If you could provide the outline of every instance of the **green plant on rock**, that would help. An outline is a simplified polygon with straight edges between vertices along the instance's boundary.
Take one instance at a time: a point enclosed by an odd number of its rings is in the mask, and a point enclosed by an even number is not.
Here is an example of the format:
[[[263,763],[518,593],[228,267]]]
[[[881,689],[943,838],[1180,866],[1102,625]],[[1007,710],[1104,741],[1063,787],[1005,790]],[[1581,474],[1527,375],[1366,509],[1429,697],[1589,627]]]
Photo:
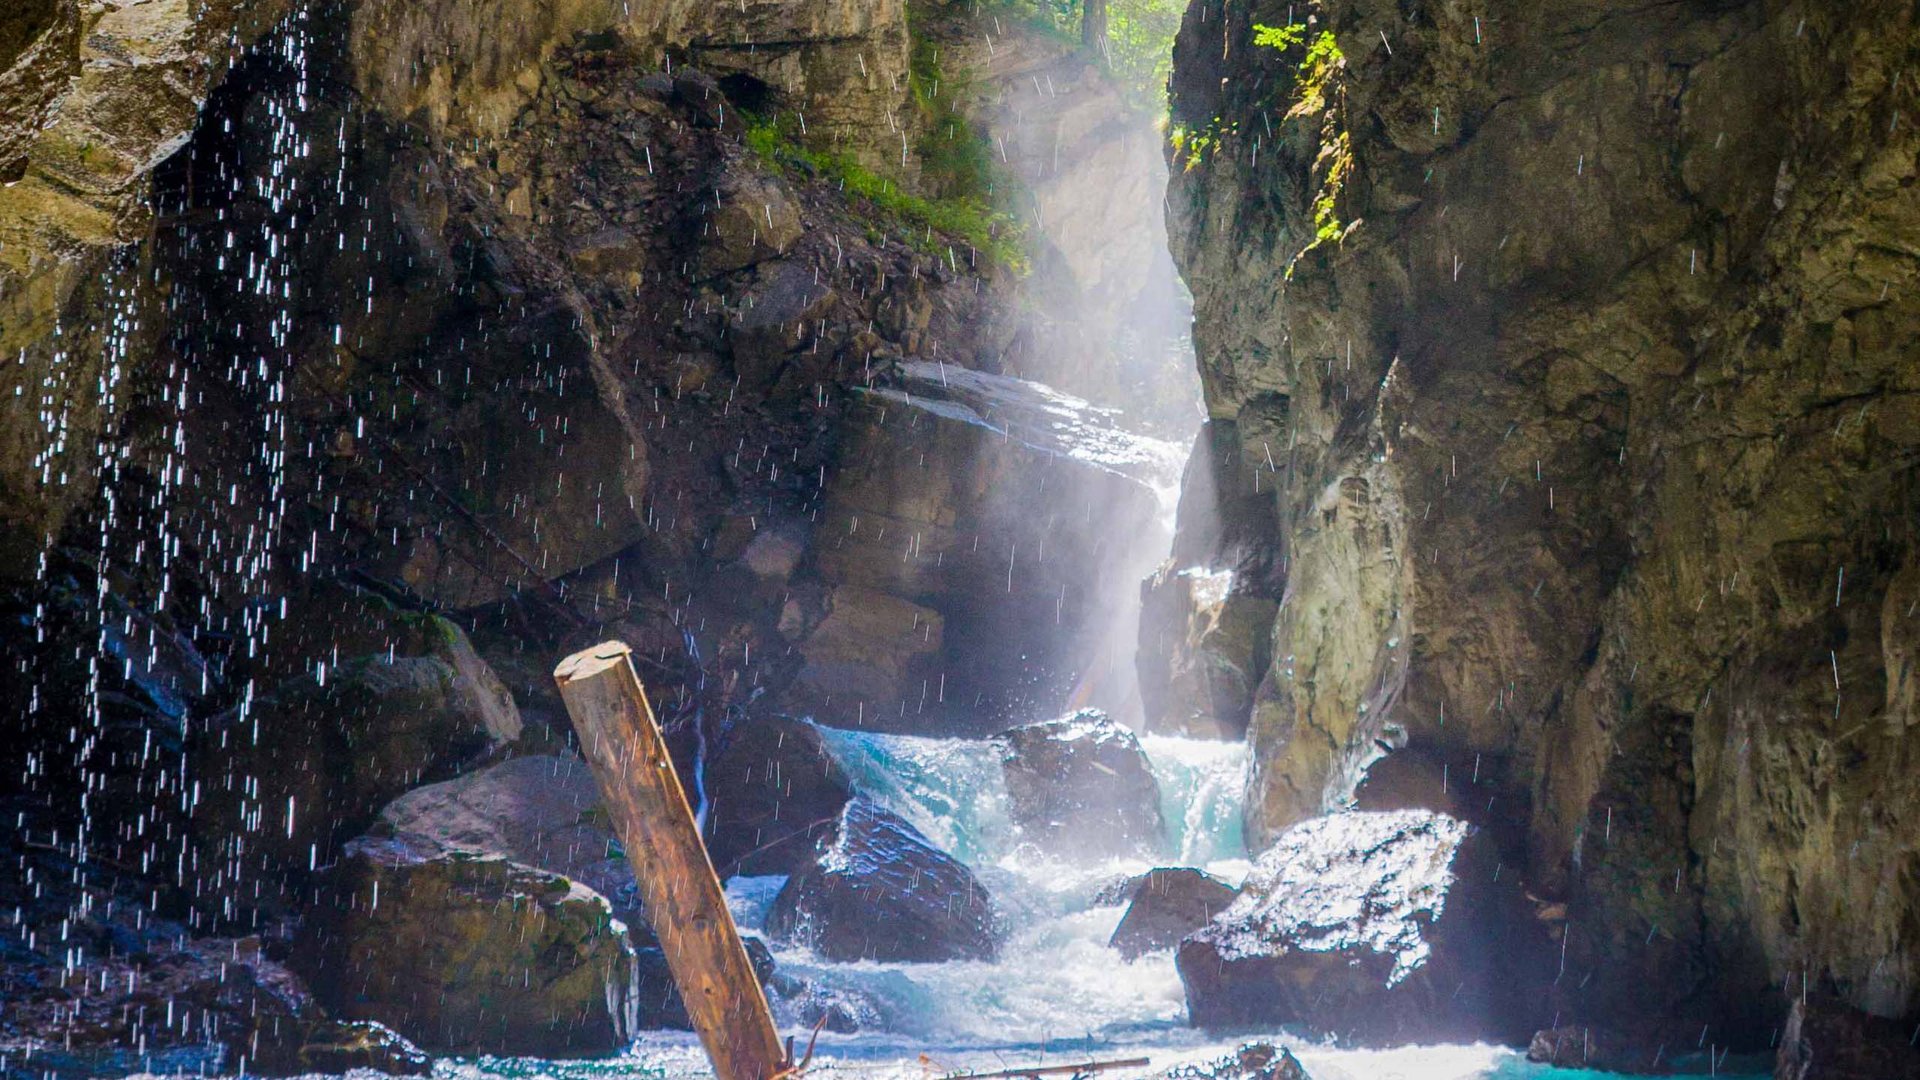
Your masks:
[[[921,136],[915,147],[920,162],[922,186],[934,198],[971,200],[991,206],[997,180],[989,141],[978,131],[959,106],[967,88],[967,80],[942,68],[939,45],[924,37],[915,39],[910,55],[909,82]]]
[[[823,179],[836,184],[852,203],[862,204],[904,229],[898,237],[911,246],[934,255],[947,255],[950,245],[934,240],[934,233],[967,244],[987,259],[1020,274],[1029,266],[1019,223],[974,196],[929,198],[907,191],[897,180],[877,174],[846,152],[812,149],[800,141],[796,123],[790,118],[749,116],[744,139],[745,146],[770,167],[792,175]]]
[[[1320,181],[1311,202],[1313,235],[1302,250],[1289,263],[1286,275],[1290,278],[1299,259],[1322,245],[1339,242],[1347,230],[1339,215],[1340,199],[1353,166],[1350,141],[1334,109],[1329,108],[1328,94],[1336,73],[1344,67],[1344,56],[1331,30],[1313,34],[1306,23],[1293,23],[1283,26],[1254,25],[1254,45],[1300,56],[1294,66],[1293,99],[1285,118],[1306,122],[1318,116],[1321,127],[1321,148],[1312,170]]]

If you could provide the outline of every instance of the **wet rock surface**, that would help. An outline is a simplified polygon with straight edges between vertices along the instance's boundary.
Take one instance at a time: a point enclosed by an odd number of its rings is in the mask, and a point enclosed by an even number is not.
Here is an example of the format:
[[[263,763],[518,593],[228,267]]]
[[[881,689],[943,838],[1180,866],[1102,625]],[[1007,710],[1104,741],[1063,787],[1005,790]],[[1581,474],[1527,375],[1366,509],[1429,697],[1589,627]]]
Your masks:
[[[1011,729],[994,737],[1002,745],[1002,765],[1012,818],[1024,833],[1044,848],[1058,852],[1124,854],[1155,850],[1163,843],[1164,825],[1160,811],[1160,792],[1149,763],[1135,735],[1098,710],[1084,710],[1067,717]]]
[[[938,361],[902,362],[897,385],[860,392],[850,413],[839,472],[828,485],[815,543],[820,580],[830,590],[820,615],[796,610],[806,662],[787,701],[790,708],[843,727],[984,735],[1066,696],[1092,658],[1093,638],[1120,616],[1121,605],[1103,583],[1142,572],[1133,562],[1153,548],[1157,502],[1148,480],[1170,468],[1170,446],[1125,430],[1111,411],[1034,383]]]
[[[1912,1032],[1904,1025],[1852,1009],[1825,992],[1793,997],[1781,1035],[1773,1075],[1775,1080],[1865,1080],[1869,1077],[1906,1080],[1920,1076],[1920,1050],[1915,1047]]]
[[[1235,900],[1239,890],[1201,871],[1188,868],[1157,868],[1130,884],[1128,908],[1108,943],[1129,960],[1153,951],[1176,947],[1186,936],[1205,927]]]
[[[967,867],[933,846],[905,820],[861,796],[848,802],[832,835],[819,841],[815,865],[792,875],[768,913],[767,929],[776,941],[807,946],[824,959],[839,961],[870,960],[924,962],[994,958],[1000,946],[990,894]]]
[[[611,1054],[624,1046],[634,1031],[638,1006],[634,951],[603,897],[562,877],[493,856],[443,852],[402,839],[363,838],[350,844],[293,945],[291,963],[330,1012],[345,1019],[382,1021],[431,1052],[569,1057]]]
[[[1193,1024],[1212,1030],[1295,1024],[1357,1044],[1443,1042],[1475,1038],[1524,1039],[1541,1004],[1534,988],[1549,945],[1510,875],[1501,883],[1498,853],[1464,822],[1431,813],[1410,811],[1386,813],[1349,812],[1310,820],[1287,831],[1257,862],[1235,901],[1206,927],[1182,940],[1176,957]]]
[[[1268,1043],[1254,1042],[1243,1045],[1230,1055],[1210,1062],[1179,1067],[1159,1074],[1167,1080],[1313,1080],[1289,1050]]]
[[[1173,64],[1170,234],[1195,300],[1195,339],[1209,413],[1272,495],[1278,534],[1265,548],[1287,577],[1268,670],[1253,698],[1250,836],[1256,845],[1346,799],[1383,738],[1455,763],[1485,757],[1477,803],[1525,822],[1530,841],[1519,871],[1541,898],[1568,906],[1567,976],[1553,990],[1566,1020],[1606,1027],[1685,1019],[1715,1043],[1763,1049],[1782,1016],[1768,987],[1825,973],[1852,1005],[1909,1023],[1918,1018],[1914,887],[1869,872],[1910,857],[1909,656],[1915,533],[1914,492],[1898,475],[1914,453],[1914,374],[1892,329],[1917,321],[1914,262],[1880,255],[1885,238],[1912,233],[1915,131],[1895,119],[1894,83],[1915,48],[1913,13],[1900,4],[1843,5],[1804,13],[1754,4],[1661,7],[1623,18],[1582,3],[1393,11],[1370,0],[1331,0],[1302,7],[1297,45],[1255,45],[1255,26],[1277,19],[1270,4],[1206,0],[1190,5]]]
[[[833,833],[853,792],[852,780],[828,751],[817,728],[807,722],[781,717],[748,717],[733,725],[706,771],[706,787],[713,804],[707,834],[709,854],[721,876],[803,872],[813,864],[818,840]]]
[[[595,780],[584,761],[572,754],[517,757],[449,781],[417,787],[386,805],[379,815],[379,826],[401,836],[410,846],[504,857],[513,862],[558,874],[588,887],[607,900],[614,915],[640,936],[649,933],[636,883],[604,809]]]

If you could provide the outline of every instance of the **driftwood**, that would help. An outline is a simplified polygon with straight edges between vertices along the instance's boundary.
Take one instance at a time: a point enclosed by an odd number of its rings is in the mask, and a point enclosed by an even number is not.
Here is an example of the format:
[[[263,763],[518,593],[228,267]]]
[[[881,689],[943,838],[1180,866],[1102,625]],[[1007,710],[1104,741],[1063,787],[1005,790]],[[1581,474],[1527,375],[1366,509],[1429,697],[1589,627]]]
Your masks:
[[[942,1080],[1018,1080],[1022,1078],[1055,1075],[1081,1075],[1116,1069],[1150,1066],[1150,1057],[1089,1061],[1073,1064],[1016,1068],[984,1073],[962,1073],[952,1074]]]
[[[555,669],[555,680],[638,882],[648,921],[662,944],[668,966],[719,1080],[773,1080],[794,1070],[784,1052],[765,997],[740,938],[663,739],[625,644],[613,640],[570,656]]]

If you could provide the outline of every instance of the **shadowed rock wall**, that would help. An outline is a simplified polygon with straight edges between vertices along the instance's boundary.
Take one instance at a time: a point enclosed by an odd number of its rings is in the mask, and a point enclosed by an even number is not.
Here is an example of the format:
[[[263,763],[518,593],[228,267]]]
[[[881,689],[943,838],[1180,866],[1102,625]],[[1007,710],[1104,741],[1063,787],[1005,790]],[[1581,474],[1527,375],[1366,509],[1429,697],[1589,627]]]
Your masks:
[[[1285,580],[1267,671],[1247,711],[1256,767],[1247,825],[1257,839],[1345,798],[1371,757],[1408,743],[1477,783],[1482,814],[1527,822],[1527,879],[1542,898],[1568,900],[1568,1014],[1700,1012],[1763,1039],[1781,979],[1829,981],[1857,1008],[1910,1019],[1920,1008],[1920,800],[1908,731],[1914,723],[1920,375],[1909,340],[1920,321],[1920,227],[1912,66],[1920,35],[1911,3],[1705,2],[1634,8],[1575,0],[1535,3],[1196,0],[1175,52],[1171,213],[1174,251],[1196,296],[1196,336],[1209,416],[1273,494]],[[1291,10],[1299,30],[1256,45],[1256,25],[1283,27]]]

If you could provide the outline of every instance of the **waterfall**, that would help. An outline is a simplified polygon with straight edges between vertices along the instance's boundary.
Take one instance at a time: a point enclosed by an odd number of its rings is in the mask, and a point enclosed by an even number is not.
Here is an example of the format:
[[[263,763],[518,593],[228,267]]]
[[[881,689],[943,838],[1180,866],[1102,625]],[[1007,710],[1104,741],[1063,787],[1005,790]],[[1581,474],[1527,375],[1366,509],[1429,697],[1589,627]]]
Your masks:
[[[777,950],[780,968],[808,987],[805,999],[774,1001],[785,1022],[798,1023],[804,1007],[832,1002],[861,1020],[864,1041],[907,1038],[929,1044],[963,1047],[1073,1039],[1119,1042],[1194,1038],[1186,1026],[1184,993],[1169,951],[1126,962],[1107,943],[1125,908],[1100,899],[1102,890],[1154,866],[1195,863],[1236,881],[1246,868],[1238,827],[1245,770],[1244,745],[1156,736],[1141,740],[1160,786],[1167,837],[1154,857],[1075,860],[1044,852],[1022,840],[1009,812],[998,742],[889,735],[821,727],[824,742],[860,789],[912,823],[937,845],[969,865],[991,891],[1008,935],[999,960],[926,964],[826,963],[802,949]],[[728,890],[735,917],[749,930],[759,926],[782,878],[733,880]]]

